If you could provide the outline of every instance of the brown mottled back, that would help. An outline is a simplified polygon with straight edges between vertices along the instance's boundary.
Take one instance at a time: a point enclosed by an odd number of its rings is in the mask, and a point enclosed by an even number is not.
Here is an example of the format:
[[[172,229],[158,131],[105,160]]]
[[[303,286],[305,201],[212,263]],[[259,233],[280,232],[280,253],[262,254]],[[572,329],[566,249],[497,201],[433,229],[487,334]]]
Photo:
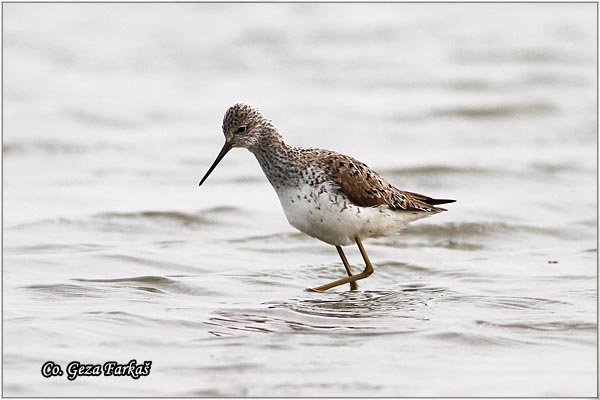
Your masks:
[[[315,160],[332,178],[346,196],[357,205],[365,207],[373,207],[386,205],[393,209],[412,211],[437,212],[446,210],[432,205],[436,204],[442,204],[449,201],[433,199],[420,194],[399,190],[365,164],[349,156],[331,151],[319,150],[325,153]]]

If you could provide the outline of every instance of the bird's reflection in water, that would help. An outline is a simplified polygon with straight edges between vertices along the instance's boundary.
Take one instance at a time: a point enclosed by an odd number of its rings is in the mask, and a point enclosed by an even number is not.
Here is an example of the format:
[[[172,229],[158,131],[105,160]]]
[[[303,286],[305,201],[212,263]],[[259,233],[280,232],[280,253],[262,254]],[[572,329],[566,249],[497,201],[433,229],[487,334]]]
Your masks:
[[[423,324],[428,322],[436,300],[444,296],[446,289],[411,285],[392,291],[350,291],[338,293],[319,294],[318,298],[310,297],[298,298],[280,302],[272,302],[262,303],[267,308],[259,309],[238,309],[216,310],[211,318],[205,323],[221,329],[212,329],[220,335],[252,332],[265,333],[304,333],[315,332],[371,334],[380,334],[410,332],[424,328]]]

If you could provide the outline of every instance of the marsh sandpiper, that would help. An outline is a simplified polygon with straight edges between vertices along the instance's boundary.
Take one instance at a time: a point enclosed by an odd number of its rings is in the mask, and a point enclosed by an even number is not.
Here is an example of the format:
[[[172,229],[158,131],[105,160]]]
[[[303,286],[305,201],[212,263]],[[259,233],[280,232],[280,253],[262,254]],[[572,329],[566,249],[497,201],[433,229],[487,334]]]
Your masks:
[[[234,147],[246,148],[255,155],[267,178],[277,193],[288,222],[303,233],[336,247],[347,273],[347,277],[310,289],[320,291],[349,283],[352,291],[357,289],[357,281],[372,275],[373,268],[361,240],[367,238],[389,236],[403,229],[411,222],[447,210],[435,206],[440,204],[451,203],[456,200],[436,199],[423,195],[397,189],[365,164],[351,157],[332,151],[314,148],[301,148],[288,145],[270,120],[264,117],[257,109],[245,104],[236,104],[227,110],[223,120],[222,129],[225,136],[225,143],[218,156],[200,182],[201,186],[225,155]],[[361,273],[354,275],[342,247],[356,242],[366,266]]]

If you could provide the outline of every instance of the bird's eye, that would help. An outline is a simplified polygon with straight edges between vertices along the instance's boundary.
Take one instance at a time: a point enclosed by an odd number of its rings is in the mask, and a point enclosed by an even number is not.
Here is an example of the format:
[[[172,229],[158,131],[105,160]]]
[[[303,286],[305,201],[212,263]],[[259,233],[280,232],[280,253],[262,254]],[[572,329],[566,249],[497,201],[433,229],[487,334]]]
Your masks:
[[[240,126],[237,130],[238,133],[242,133],[246,131],[246,126]]]

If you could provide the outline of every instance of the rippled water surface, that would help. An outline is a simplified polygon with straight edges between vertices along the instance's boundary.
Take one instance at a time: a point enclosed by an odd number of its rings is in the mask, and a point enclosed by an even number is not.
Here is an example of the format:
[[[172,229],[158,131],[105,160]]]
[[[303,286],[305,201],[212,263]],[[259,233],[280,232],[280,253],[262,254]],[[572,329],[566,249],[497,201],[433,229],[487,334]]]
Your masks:
[[[4,396],[162,395],[177,396],[593,396],[597,393],[596,4],[4,4],[3,338]],[[221,119],[227,107],[240,100],[258,106],[292,144],[335,149],[366,162],[400,188],[458,201],[444,214],[416,222],[398,236],[364,241],[376,272],[351,293],[346,286],[319,294],[303,289],[345,276],[335,249],[295,231],[287,223],[275,195],[250,152],[233,150],[201,189],[196,185],[222,146]],[[152,360],[151,374],[136,380],[126,377],[43,378],[39,369],[47,359],[65,366],[70,362],[126,362]],[[363,268],[359,252],[350,246],[346,252],[355,269]]]

